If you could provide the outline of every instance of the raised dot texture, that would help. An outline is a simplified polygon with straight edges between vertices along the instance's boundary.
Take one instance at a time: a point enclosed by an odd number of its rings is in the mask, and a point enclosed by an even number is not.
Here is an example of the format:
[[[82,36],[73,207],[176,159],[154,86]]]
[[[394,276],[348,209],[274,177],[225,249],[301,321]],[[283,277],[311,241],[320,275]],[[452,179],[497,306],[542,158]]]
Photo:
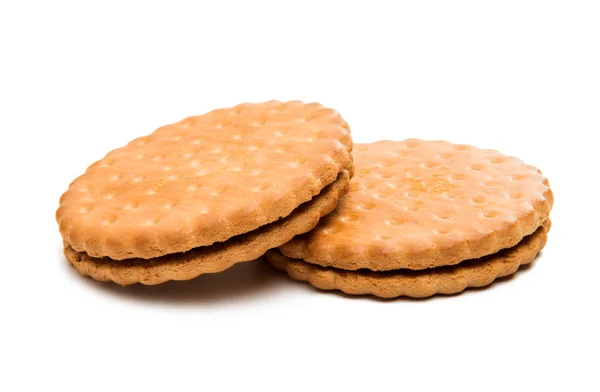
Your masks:
[[[485,218],[494,218],[498,216],[499,214],[499,212],[495,211],[484,211],[483,215],[484,215]]]
[[[475,196],[471,198],[472,202],[476,204],[481,204],[486,202],[487,200],[488,199],[484,196]]]
[[[365,202],[358,204],[357,208],[360,210],[366,211],[373,210],[371,209],[375,208],[376,204],[372,202]]]
[[[330,218],[321,222],[312,232],[295,238],[279,248],[285,256],[324,266],[353,270],[362,268],[375,270],[420,269],[455,264],[467,259],[481,257],[515,245],[519,240],[535,231],[548,217],[554,199],[547,181],[536,169],[523,163],[520,159],[466,145],[454,145],[447,142],[410,139],[402,142],[385,141],[368,144],[354,144],[355,176],[352,181],[350,191],[342,200]],[[336,236],[321,237],[321,230],[331,231],[334,226],[340,229]],[[392,236],[383,246],[380,236]]]
[[[199,246],[207,246],[253,230],[290,214],[301,204],[312,199],[326,186],[334,181],[342,170],[351,168],[352,143],[348,125],[336,112],[319,105],[271,101],[259,104],[244,104],[232,108],[218,109],[202,115],[189,117],[177,123],[160,127],[152,134],[138,139],[113,152],[89,168],[85,174],[74,181],[72,187],[64,195],[56,215],[61,224],[61,234],[77,252],[85,252],[94,257],[105,256],[118,260],[136,257],[151,258],[171,253],[184,252]],[[163,211],[174,196],[184,200],[169,209],[168,218],[142,230],[139,237],[152,242],[152,246],[140,246],[144,243],[131,234],[152,211]],[[109,230],[99,227],[107,214],[118,210],[120,224]],[[92,201],[97,204],[94,209],[85,213],[79,212]],[[136,209],[128,208],[133,200],[142,202],[143,208]],[[211,194],[227,186],[231,187],[217,198]],[[307,123],[299,123],[297,119],[306,119]],[[273,137],[277,131],[282,137]]]
[[[76,252],[69,244],[64,247],[64,254],[77,271],[101,281],[113,281],[121,285],[126,285],[140,282],[144,284],[158,284],[170,280],[188,280],[204,273],[215,273],[226,269],[238,262],[252,260],[264,254],[267,250],[277,246],[298,234],[311,230],[320,218],[332,211],[348,187],[349,175],[345,171],[340,173],[337,180],[295,213],[289,216],[241,236],[234,237],[227,241],[210,247],[199,247],[184,253],[177,253],[153,259],[139,259],[116,261],[105,258],[93,258],[83,252]],[[154,215],[147,216],[136,214],[138,231],[155,230],[166,222],[153,210]],[[211,212],[205,205],[198,205],[196,211],[201,215]],[[152,222],[152,218],[159,218],[159,221]],[[203,220],[212,218],[203,215]],[[109,230],[118,230],[118,227],[113,227]],[[173,216],[170,211],[168,216]]]
[[[126,203],[123,207],[124,211],[125,210],[131,211],[137,209],[139,207],[139,203],[131,202],[130,203]]]

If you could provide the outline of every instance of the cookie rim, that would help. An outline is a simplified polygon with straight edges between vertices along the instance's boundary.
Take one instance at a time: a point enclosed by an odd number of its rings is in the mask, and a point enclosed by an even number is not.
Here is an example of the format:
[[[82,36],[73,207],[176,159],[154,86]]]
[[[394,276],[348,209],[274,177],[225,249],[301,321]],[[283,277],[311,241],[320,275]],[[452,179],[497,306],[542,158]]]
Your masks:
[[[282,254],[290,258],[300,259],[326,267],[332,267],[349,270],[357,270],[363,268],[379,271],[387,271],[401,269],[411,269],[418,270],[448,265],[454,265],[466,260],[482,257],[516,245],[526,236],[531,234],[548,219],[554,202],[554,195],[549,185],[548,179],[537,169],[538,174],[543,178],[542,184],[546,187],[541,199],[531,200],[532,210],[507,224],[502,229],[480,234],[478,240],[466,239],[461,242],[456,242],[453,247],[447,248],[436,247],[412,252],[406,249],[395,252],[384,252],[377,246],[373,244],[368,244],[363,247],[361,252],[352,252],[341,254],[334,249],[320,249],[317,241],[312,241],[311,233],[300,236],[278,248]],[[517,160],[525,167],[532,167],[517,158],[505,155],[493,150],[484,150],[470,145],[456,144],[441,140],[423,140],[414,138],[401,141],[389,140],[382,140],[371,143],[354,143],[354,157],[355,170],[360,170],[360,162],[357,163],[356,153],[361,147],[386,144],[397,145],[411,143],[439,143],[454,147],[461,147],[481,152],[492,151],[508,159]],[[341,199],[340,206],[345,202]],[[316,229],[320,228],[319,224]]]
[[[84,224],[72,208],[67,208],[71,197],[77,206],[77,192],[70,187],[61,197],[61,203],[55,215],[62,236],[76,251],[85,252],[94,257],[108,257],[115,260],[138,258],[150,259],[173,253],[180,253],[202,246],[208,246],[257,229],[290,214],[303,203],[309,201],[334,181],[341,170],[353,171],[352,154],[353,145],[348,124],[335,110],[316,103],[304,103],[300,101],[268,101],[259,103],[246,103],[227,108],[217,109],[198,116],[189,117],[179,122],[161,127],[146,137],[151,136],[162,129],[176,126],[192,119],[210,115],[215,112],[240,111],[247,107],[262,113],[276,109],[287,108],[291,110],[298,107],[305,107],[309,113],[323,111],[332,117],[324,120],[328,125],[324,128],[327,138],[343,147],[338,150],[332,150],[327,159],[315,166],[308,179],[294,188],[290,188],[284,197],[264,202],[259,209],[252,209],[252,219],[242,220],[235,216],[214,215],[214,230],[199,230],[197,222],[209,222],[200,216],[195,216],[185,228],[170,228],[166,226],[140,225],[135,230],[135,236],[125,239],[121,232],[102,229],[99,221]],[[100,165],[114,151],[125,150],[138,139],[112,151],[100,160],[92,164],[84,174],[73,181],[72,185],[83,178],[93,166]]]
[[[547,236],[552,223],[548,218],[534,233],[527,236],[515,246],[478,259],[467,260],[455,265],[437,267],[425,270],[383,271],[348,271],[332,267],[324,267],[301,260],[288,258],[276,249],[271,250],[265,254],[265,258],[271,266],[286,273],[291,279],[307,282],[312,286],[322,290],[338,290],[350,295],[370,295],[388,299],[401,297],[426,298],[441,294],[457,294],[471,287],[482,287],[490,285],[497,279],[515,273],[521,265],[525,265],[534,261],[547,242]],[[365,283],[358,288],[355,283],[360,280]],[[412,284],[406,285],[409,280]]]
[[[81,275],[88,276],[99,281],[110,281],[123,285],[139,283],[146,285],[154,285],[173,280],[190,280],[202,274],[221,272],[240,262],[252,261],[260,257],[268,250],[288,241],[296,235],[311,230],[318,222],[320,218],[334,210],[340,198],[349,190],[350,173],[344,169],[339,174],[337,179],[311,200],[298,207],[297,211],[286,217],[251,232],[240,235],[220,244],[197,248],[185,253],[173,254],[154,259],[143,259],[111,260],[107,258],[99,259],[91,257],[85,253],[76,251],[66,243],[64,249],[66,259]],[[267,242],[261,247],[256,247],[265,237]],[[176,264],[178,268],[170,268]]]

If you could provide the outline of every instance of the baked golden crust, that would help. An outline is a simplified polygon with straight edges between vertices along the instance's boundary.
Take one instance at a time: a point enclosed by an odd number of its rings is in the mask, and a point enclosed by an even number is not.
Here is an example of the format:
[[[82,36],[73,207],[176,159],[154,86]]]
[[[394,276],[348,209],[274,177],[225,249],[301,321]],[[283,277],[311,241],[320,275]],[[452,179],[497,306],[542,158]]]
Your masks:
[[[323,219],[314,230],[294,239],[280,248],[281,253],[290,258],[301,259],[313,264],[349,270],[368,269],[374,271],[406,269],[421,269],[457,264],[464,260],[479,258],[516,245],[526,236],[532,233],[548,218],[553,202],[553,195],[546,179],[537,168],[525,164],[519,159],[506,156],[492,150],[482,150],[468,145],[456,145],[442,141],[425,141],[410,139],[403,141],[382,141],[370,144],[355,144],[355,173],[349,192],[340,202],[335,212]]]
[[[336,180],[310,201],[303,204],[287,217],[271,223],[251,232],[234,237],[224,242],[205,247],[196,248],[184,253],[179,253],[151,259],[139,259],[115,260],[107,258],[92,258],[84,252],[77,252],[69,244],[65,244],[64,254],[79,273],[90,276],[98,281],[112,281],[124,285],[140,282],[147,285],[159,284],[169,280],[188,280],[205,273],[215,273],[226,269],[239,262],[254,260],[262,255],[269,249],[289,241],[294,235],[311,230],[318,222],[320,218],[335,209],[339,199],[348,191],[350,173],[342,171]]]
[[[318,288],[325,290],[340,290],[348,294],[357,295],[371,294],[383,298],[393,298],[403,296],[423,298],[439,294],[453,294],[461,292],[469,287],[482,287],[491,284],[495,279],[512,274],[522,265],[531,263],[546,243],[550,222],[549,219],[532,234],[526,237],[516,246],[482,258],[465,261],[453,266],[445,266],[422,270],[403,270],[376,272],[366,270],[348,271],[330,267],[324,267],[285,257],[277,250],[270,250],[265,256],[269,263],[278,269],[286,271],[290,277],[296,280],[305,281]]]
[[[73,182],[62,197],[56,216],[63,239],[77,252],[84,252],[93,257],[108,257],[115,260],[135,258],[154,258],[220,242],[251,231],[289,215],[300,205],[310,200],[335,180],[342,169],[352,172],[352,142],[347,124],[337,112],[315,103],[269,101],[257,104],[244,104],[185,119],[177,123],[161,127],[151,134],[137,139],[125,146],[109,153]]]

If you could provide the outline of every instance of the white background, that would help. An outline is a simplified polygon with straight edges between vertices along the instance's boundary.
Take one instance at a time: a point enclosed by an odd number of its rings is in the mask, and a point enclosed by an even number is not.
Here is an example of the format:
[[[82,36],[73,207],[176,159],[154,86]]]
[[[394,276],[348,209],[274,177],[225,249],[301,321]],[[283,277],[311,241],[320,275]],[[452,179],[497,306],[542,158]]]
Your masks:
[[[198,2],[194,5],[111,2],[0,2],[0,139],[2,263],[0,342],[0,390],[181,390],[543,390],[599,391],[598,282],[598,144],[593,141],[600,130],[600,3],[592,1],[516,1],[306,2]],[[122,288],[80,277],[64,260],[54,215],[60,194],[90,163],[132,139],[187,116],[248,101],[271,99],[317,101],[336,109],[350,122],[355,142],[407,138],[440,139],[497,149],[541,168],[550,181],[556,197],[549,243],[533,267],[486,289],[422,301],[410,300],[381,301],[319,292],[302,283],[296,283],[258,263],[245,263],[223,273],[182,283]]]

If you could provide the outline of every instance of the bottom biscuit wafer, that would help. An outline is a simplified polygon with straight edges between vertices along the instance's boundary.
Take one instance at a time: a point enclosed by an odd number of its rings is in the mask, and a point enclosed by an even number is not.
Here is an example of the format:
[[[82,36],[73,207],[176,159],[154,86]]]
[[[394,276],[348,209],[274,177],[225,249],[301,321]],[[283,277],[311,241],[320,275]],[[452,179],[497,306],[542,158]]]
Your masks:
[[[378,272],[366,270],[348,271],[331,267],[324,267],[311,264],[302,260],[288,258],[276,250],[270,250],[265,257],[271,265],[286,272],[293,279],[308,282],[319,289],[328,290],[339,290],[351,295],[362,295],[369,294],[384,298],[393,298],[403,296],[423,298],[439,294],[456,294],[470,287],[482,287],[491,284],[495,279],[513,274],[522,265],[531,263],[546,243],[548,232],[550,228],[550,220],[546,220],[534,233],[524,238],[515,246],[481,258],[464,261],[457,265],[418,270],[401,270]]]
[[[280,245],[288,241],[294,236],[308,231],[315,227],[321,217],[334,210],[339,200],[348,190],[350,174],[346,171],[341,171],[335,182],[323,189],[321,193],[299,207],[289,216],[245,234],[234,237],[224,242],[209,246],[196,248],[184,253],[179,253],[151,259],[129,259],[116,261],[109,258],[94,258],[82,252],[77,252],[66,243],[64,250],[65,256],[78,272],[100,281],[112,281],[124,285],[139,283],[150,285],[162,283],[171,280],[189,280],[202,274],[220,272],[239,262],[254,260],[262,255],[269,249]]]

